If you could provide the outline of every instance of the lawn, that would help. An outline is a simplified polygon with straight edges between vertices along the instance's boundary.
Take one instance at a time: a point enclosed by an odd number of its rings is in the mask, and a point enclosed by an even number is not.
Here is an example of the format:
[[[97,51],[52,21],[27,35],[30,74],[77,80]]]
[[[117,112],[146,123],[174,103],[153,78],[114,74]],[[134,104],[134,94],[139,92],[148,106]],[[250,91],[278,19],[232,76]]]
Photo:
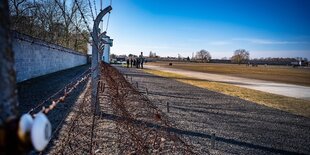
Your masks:
[[[152,62],[148,65],[158,65],[163,67],[167,67],[187,70],[203,72],[211,73],[222,74],[241,77],[247,78],[264,80],[284,83],[302,85],[306,86],[310,86],[310,68],[293,68],[289,66],[268,66],[260,65],[257,67],[249,67],[245,65],[231,64],[208,63],[201,63],[173,62],[173,66],[168,66],[169,62]]]
[[[203,88],[228,95],[237,97],[260,104],[273,108],[304,116],[306,117],[310,117],[310,101],[289,97],[282,96],[255,90],[240,87],[232,85],[219,82],[206,81],[196,80],[192,78],[172,73],[154,70],[146,69],[144,71],[148,73],[156,75],[173,79],[184,83]]]

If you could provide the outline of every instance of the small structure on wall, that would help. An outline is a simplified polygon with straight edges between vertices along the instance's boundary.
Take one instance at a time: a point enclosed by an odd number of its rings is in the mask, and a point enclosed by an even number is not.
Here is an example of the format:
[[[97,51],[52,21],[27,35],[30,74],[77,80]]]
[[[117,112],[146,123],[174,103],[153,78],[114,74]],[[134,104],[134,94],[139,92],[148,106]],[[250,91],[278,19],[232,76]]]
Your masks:
[[[110,47],[114,46],[113,45],[113,39],[110,39],[110,37],[105,35],[106,36],[102,37],[102,41],[103,39],[105,43],[104,46],[103,50],[102,61],[104,61],[106,63],[110,63]]]

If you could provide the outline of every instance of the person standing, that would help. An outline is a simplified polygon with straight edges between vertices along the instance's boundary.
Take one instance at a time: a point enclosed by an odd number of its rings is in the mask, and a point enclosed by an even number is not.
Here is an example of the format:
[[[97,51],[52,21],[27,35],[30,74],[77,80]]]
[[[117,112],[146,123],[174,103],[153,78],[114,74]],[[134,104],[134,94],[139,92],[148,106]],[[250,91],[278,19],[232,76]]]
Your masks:
[[[129,57],[126,62],[127,62],[127,68],[129,68]]]
[[[144,61],[143,53],[142,51],[140,56],[139,56],[141,67],[141,69],[143,69],[143,65]]]
[[[131,56],[130,61],[130,65],[132,69],[133,63],[133,58]]]
[[[139,58],[140,57],[136,58],[136,68],[139,68],[140,66],[140,59]]]
[[[133,66],[136,66],[136,59],[134,59],[133,62]]]

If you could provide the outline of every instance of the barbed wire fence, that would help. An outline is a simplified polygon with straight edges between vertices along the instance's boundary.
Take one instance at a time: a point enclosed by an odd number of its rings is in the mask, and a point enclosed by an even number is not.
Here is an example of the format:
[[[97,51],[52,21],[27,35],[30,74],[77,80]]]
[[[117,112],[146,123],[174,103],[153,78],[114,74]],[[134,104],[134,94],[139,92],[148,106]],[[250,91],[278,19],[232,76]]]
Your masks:
[[[72,82],[68,84],[63,88],[61,89],[41,103],[38,104],[29,111],[29,115],[30,113],[34,118],[39,113],[49,114],[55,110],[59,109],[60,102],[61,103],[65,103],[66,99],[76,88],[87,80],[89,79],[90,75],[94,73],[94,71],[98,69],[99,66],[95,67],[91,68],[93,69],[89,69],[79,76],[75,78]],[[8,134],[7,136],[4,136],[9,138],[9,132],[7,128],[2,128],[3,123],[1,118],[1,152],[6,150],[7,151],[12,151],[14,150],[13,146],[17,147],[16,145],[12,145],[10,146],[11,150],[8,149],[2,150],[2,148],[5,148],[6,144],[4,143],[10,143],[11,145],[11,140],[7,139],[5,140],[9,140],[8,142],[4,141],[2,141],[3,135],[4,133],[4,135]],[[66,12],[66,10],[60,5],[59,1],[55,0],[56,3],[62,11],[62,15],[63,14],[65,18],[68,17],[70,24],[73,24],[77,30],[81,33],[86,42],[89,42],[89,40],[82,32],[79,28],[72,20]],[[89,34],[91,34],[90,31],[91,31],[87,22],[87,20],[77,0],[75,0],[75,4],[72,4],[77,6],[79,11],[80,12]],[[31,43],[35,43],[41,46],[59,50],[62,48],[58,49],[57,48],[57,46],[52,46],[48,44],[39,43],[26,39],[22,38],[18,38],[19,40],[24,41]],[[13,5],[17,7],[23,3],[25,1],[18,2],[17,4],[14,0]],[[63,122],[65,117],[61,120],[60,124],[56,127],[53,136],[55,133],[59,129],[59,125]],[[1,2],[1,6],[8,7],[8,5],[7,1],[2,2],[4,3]],[[19,141],[17,137],[11,137],[12,141]],[[8,8],[4,14],[9,16],[9,10]],[[7,26],[5,30],[5,31],[9,33],[8,28]],[[91,8],[92,16],[93,16],[92,8],[91,7],[91,3],[89,3]],[[15,118],[13,123],[11,120],[12,124],[16,123]],[[8,42],[10,41],[10,38],[6,38]],[[22,151],[26,151],[29,149],[24,149],[26,150],[20,150]],[[14,87],[10,87],[10,88],[15,89]],[[13,75],[9,75],[13,77],[15,76]],[[10,82],[14,83],[16,82],[12,81]],[[9,154],[11,153],[9,152],[5,152]],[[18,10],[15,11],[18,13]],[[5,107],[0,107],[3,108],[7,108]],[[35,1],[32,3],[36,3]],[[96,50],[99,51],[99,49]],[[5,25],[6,26],[9,24]],[[2,55],[2,50],[1,53]],[[8,63],[10,62],[5,62]],[[6,63],[5,66],[7,65]],[[60,97],[55,97],[58,96]]]
[[[49,117],[55,117],[58,111],[65,112],[53,124],[52,133],[50,139],[51,141],[47,149],[39,154],[49,153],[50,154],[144,154],[163,154],[167,153],[180,154],[196,154],[192,150],[192,146],[186,143],[175,134],[168,131],[172,127],[166,116],[154,105],[134,87],[114,68],[102,62],[100,62],[97,66],[93,66],[71,80],[71,82],[57,91],[42,102],[36,104],[27,112],[34,117],[40,113],[43,113]],[[74,23],[58,0],[53,1],[58,5],[62,13],[83,37],[85,41],[92,44],[98,52],[103,50],[98,45],[103,43],[94,43],[95,37],[91,30],[86,16],[82,10],[78,0],[74,0],[74,4],[79,12],[84,23],[87,31],[93,41],[91,42],[76,23]],[[97,82],[89,79],[98,69],[101,75],[96,84],[96,92],[95,105],[92,101],[91,88],[90,82]],[[67,103],[67,99],[82,85],[86,85],[84,90],[75,104]],[[91,11],[92,18],[95,22],[94,9],[97,17],[96,1],[93,8],[90,0],[88,0],[88,4]],[[110,10],[107,19],[106,31],[108,31],[110,16]],[[42,44],[42,46],[48,46],[48,48],[56,49],[56,47],[48,45]],[[26,39],[19,39],[23,41],[34,42]],[[107,120],[111,121],[107,127]],[[71,105],[68,107],[64,107],[65,104]],[[112,4],[112,0],[110,0],[110,7]]]
[[[91,91],[89,86],[84,92],[83,99],[79,101],[70,114],[64,121],[66,122],[59,132],[59,136],[55,141],[56,145],[52,147],[48,154],[100,154],[165,154],[169,153],[178,154],[196,154],[192,149],[191,145],[186,143],[174,133],[169,131],[173,129],[167,116],[154,105],[134,87],[114,68],[105,63],[100,63],[101,75],[97,89],[98,91],[98,97],[97,101],[100,107],[100,113],[95,113],[95,109],[91,106],[91,101],[90,97]]]

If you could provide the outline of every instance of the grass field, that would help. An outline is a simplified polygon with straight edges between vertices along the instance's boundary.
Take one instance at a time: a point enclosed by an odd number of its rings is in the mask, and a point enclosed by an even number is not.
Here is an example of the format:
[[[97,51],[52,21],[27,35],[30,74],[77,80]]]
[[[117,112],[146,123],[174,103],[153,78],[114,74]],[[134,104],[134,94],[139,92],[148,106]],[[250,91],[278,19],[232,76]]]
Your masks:
[[[250,101],[270,107],[285,111],[299,115],[310,117],[310,101],[289,97],[267,93],[260,91],[244,88],[228,84],[218,82],[206,81],[196,80],[192,78],[172,73],[154,70],[146,69],[144,71],[148,73],[160,76],[169,78],[185,83],[198,87],[205,88],[210,90],[228,95],[238,97]]]
[[[261,65],[257,67],[247,67],[246,65],[230,64],[207,63],[197,63],[177,62],[173,62],[173,66],[168,66],[169,62],[151,62],[150,65],[157,65],[165,67],[181,69],[195,71],[211,73],[222,74],[241,77],[255,79],[279,82],[284,83],[295,84],[299,85],[310,86],[310,68],[294,68],[287,66],[265,66]]]

